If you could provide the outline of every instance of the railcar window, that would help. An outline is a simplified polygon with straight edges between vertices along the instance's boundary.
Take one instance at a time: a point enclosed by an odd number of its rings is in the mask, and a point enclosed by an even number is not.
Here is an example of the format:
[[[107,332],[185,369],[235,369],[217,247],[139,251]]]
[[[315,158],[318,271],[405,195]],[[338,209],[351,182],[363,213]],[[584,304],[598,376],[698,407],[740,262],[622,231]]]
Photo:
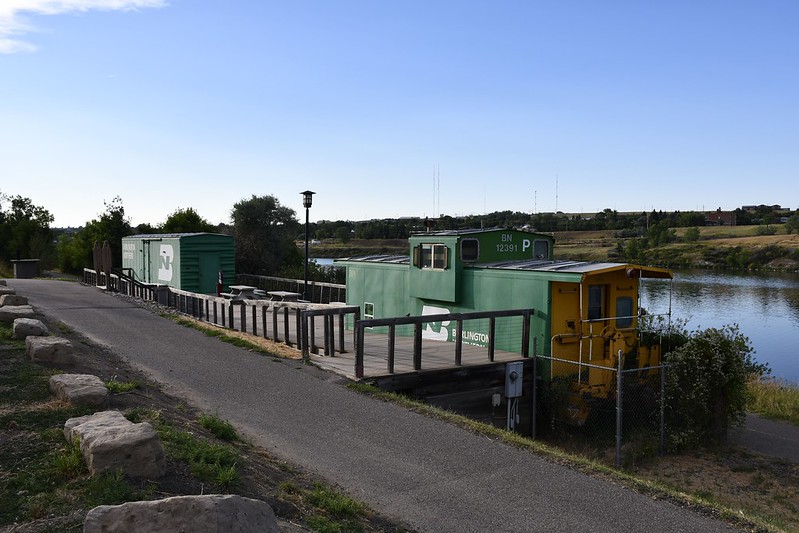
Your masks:
[[[421,246],[420,255],[420,267],[430,269],[446,269],[448,266],[448,249],[446,245],[442,244],[423,243]]]
[[[461,259],[466,262],[478,261],[479,257],[479,239],[464,239],[461,243]]]
[[[617,318],[616,323],[616,328],[628,328],[632,326],[633,320],[632,316],[633,314],[633,299],[630,297],[624,296],[626,297],[618,297],[616,301],[616,314]]]
[[[535,259],[548,259],[550,254],[549,253],[549,242],[545,240],[535,240],[533,246],[533,253]]]
[[[604,317],[604,286],[600,285],[590,285],[588,289],[588,320],[596,320]]]

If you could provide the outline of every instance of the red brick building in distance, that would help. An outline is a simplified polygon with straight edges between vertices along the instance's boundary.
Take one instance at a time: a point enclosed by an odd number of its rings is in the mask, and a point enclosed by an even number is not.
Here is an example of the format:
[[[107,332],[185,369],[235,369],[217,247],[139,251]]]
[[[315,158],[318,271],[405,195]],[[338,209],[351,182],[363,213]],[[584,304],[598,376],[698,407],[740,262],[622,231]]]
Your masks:
[[[735,211],[723,211],[719,208],[714,212],[706,212],[706,226],[733,226],[737,225],[737,217]]]

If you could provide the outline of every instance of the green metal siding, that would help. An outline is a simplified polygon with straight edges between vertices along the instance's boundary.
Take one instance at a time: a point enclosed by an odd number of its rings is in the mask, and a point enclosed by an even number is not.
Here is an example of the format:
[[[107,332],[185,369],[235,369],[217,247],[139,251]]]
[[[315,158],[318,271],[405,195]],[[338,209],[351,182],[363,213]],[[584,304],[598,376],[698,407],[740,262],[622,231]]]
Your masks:
[[[188,291],[208,294],[216,292],[216,286],[219,270],[223,272],[225,283],[231,283],[235,277],[235,247],[233,238],[227,235],[207,233],[136,235],[122,238],[123,256],[123,267],[132,269],[135,279],[147,283],[162,284]]]
[[[370,265],[351,265],[347,269],[347,304],[352,305],[358,305],[365,315],[364,303],[374,303],[374,318],[385,318],[407,315],[410,301],[407,293],[408,279],[408,265],[381,265],[382,268],[376,269]]]

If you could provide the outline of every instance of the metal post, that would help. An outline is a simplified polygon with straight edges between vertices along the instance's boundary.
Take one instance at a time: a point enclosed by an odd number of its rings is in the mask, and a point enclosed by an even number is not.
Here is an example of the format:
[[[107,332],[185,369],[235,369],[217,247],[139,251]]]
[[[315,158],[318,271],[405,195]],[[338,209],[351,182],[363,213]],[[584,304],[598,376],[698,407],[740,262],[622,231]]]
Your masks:
[[[308,280],[308,267],[309,245],[309,208],[306,208],[305,235],[305,252],[304,275],[304,279],[303,300],[307,300]]]
[[[616,467],[620,469],[621,463],[621,452],[622,430],[622,404],[623,398],[622,394],[623,376],[622,372],[623,368],[623,354],[620,349],[618,353],[617,376],[616,421]]]
[[[537,428],[536,424],[537,420],[537,356],[535,348],[534,349],[532,359],[533,359],[532,364],[533,373],[532,382],[532,396],[531,419],[531,438],[535,441],[537,434]],[[534,346],[535,344],[535,339],[534,340]]]
[[[360,320],[357,319],[354,327],[356,338],[355,374],[357,378],[364,378],[364,327],[360,324]]]
[[[309,245],[309,210],[312,205],[312,198],[315,193],[309,190],[301,192],[303,196],[303,205],[306,210],[305,233],[305,254],[304,277],[303,300],[308,300],[308,267]]]
[[[661,456],[665,453],[665,378],[666,366],[661,364],[660,371],[660,451]]]

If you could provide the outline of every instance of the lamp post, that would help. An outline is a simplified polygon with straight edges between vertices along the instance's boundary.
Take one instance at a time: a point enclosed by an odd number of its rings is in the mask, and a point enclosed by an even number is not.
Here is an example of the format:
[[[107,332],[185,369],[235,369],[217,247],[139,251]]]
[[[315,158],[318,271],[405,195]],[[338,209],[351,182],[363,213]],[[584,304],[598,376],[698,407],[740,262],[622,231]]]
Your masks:
[[[304,281],[303,300],[308,300],[307,296],[308,290],[308,268],[309,246],[309,210],[312,205],[312,197],[315,193],[315,192],[308,190],[301,193],[303,196],[303,205],[306,211],[305,230],[305,252],[304,275]]]

